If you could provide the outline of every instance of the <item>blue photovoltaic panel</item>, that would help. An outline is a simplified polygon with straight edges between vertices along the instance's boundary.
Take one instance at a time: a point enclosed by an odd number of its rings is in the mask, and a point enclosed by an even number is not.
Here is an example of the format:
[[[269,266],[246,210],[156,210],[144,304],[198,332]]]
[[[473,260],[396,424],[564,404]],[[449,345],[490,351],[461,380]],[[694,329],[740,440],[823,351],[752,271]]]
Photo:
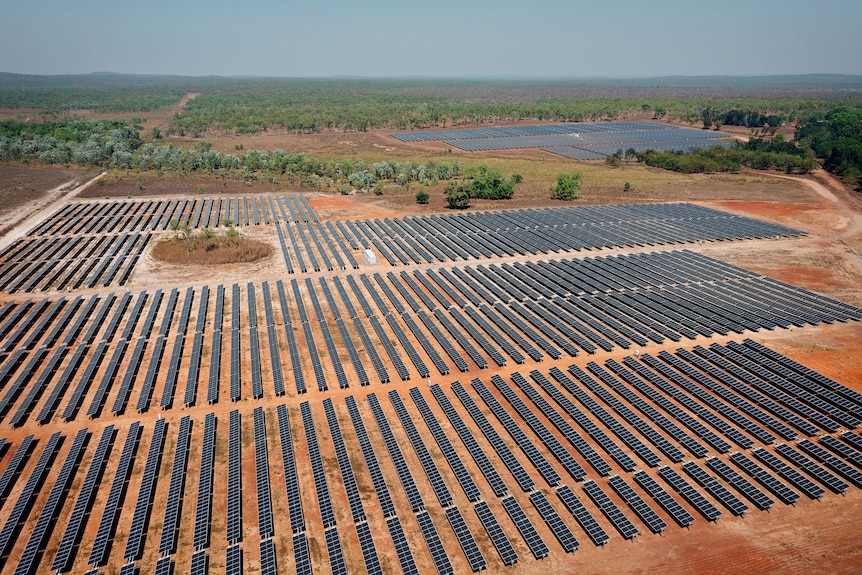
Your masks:
[[[189,416],[184,416],[180,422],[170,480],[168,496],[162,528],[161,539],[159,545],[159,553],[165,555],[175,552],[182,496],[186,473],[187,455],[190,440],[191,422]]]
[[[227,481],[227,501],[226,538],[228,543],[233,544],[241,540],[242,530],[241,495],[241,422],[239,410],[232,410],[229,416],[228,476]]]
[[[91,461],[85,478],[79,490],[75,504],[53,561],[51,568],[54,572],[68,570],[74,546],[78,539],[85,515],[92,504],[98,487],[97,483],[102,474],[104,464],[114,433],[114,425],[108,425],[103,431],[95,452]]]
[[[517,562],[518,556],[507,536],[503,531],[489,507],[485,501],[479,501],[474,505],[474,509],[481,522],[488,534],[504,565],[511,565]]]
[[[282,404],[277,406],[277,410],[284,476],[288,503],[291,528],[292,532],[297,533],[305,530],[305,523],[297,473],[296,464],[289,418],[286,405]]]
[[[438,533],[428,512],[424,510],[416,515],[417,520],[428,548],[436,567],[438,575],[452,575],[454,572],[447,553],[440,540]]]
[[[138,560],[141,554],[144,535],[144,529],[148,519],[162,451],[167,424],[165,420],[160,418],[155,423],[144,470],[124,553],[123,558],[129,561]]]
[[[201,456],[199,470],[199,476],[193,544],[196,549],[201,550],[209,544],[211,514],[212,506],[212,496],[214,472],[216,419],[214,411],[206,415],[204,424],[203,441],[201,449]]]
[[[486,562],[472,534],[466,524],[458,508],[454,506],[446,507],[446,515],[452,529],[473,572],[479,571],[485,568]]]
[[[119,507],[131,469],[132,458],[135,451],[140,430],[140,422],[134,422],[130,427],[113,478],[107,501],[104,508],[87,563],[94,567],[101,567],[107,558],[105,554],[119,515]]]

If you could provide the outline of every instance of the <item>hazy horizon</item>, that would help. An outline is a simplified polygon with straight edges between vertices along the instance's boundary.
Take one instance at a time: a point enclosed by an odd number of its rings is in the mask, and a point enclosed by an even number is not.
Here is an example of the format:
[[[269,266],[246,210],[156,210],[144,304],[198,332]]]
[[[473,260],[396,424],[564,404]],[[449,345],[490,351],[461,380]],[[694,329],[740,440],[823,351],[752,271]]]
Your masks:
[[[5,2],[0,29],[0,71],[37,75],[69,75],[102,72],[149,75],[304,78],[412,78],[637,79],[674,76],[762,76],[824,74],[862,75],[862,35],[858,34],[862,3],[826,0],[813,11],[810,3],[799,0],[728,1],[702,8],[679,0],[659,0],[649,3],[620,0],[609,6],[545,0],[528,4],[509,0],[461,2],[445,0],[431,5],[396,4],[382,0],[360,3],[327,0],[296,5],[265,0],[253,5],[239,5],[219,0],[172,3],[159,0],[138,4],[120,4],[91,0],[71,4],[48,0],[22,3]]]

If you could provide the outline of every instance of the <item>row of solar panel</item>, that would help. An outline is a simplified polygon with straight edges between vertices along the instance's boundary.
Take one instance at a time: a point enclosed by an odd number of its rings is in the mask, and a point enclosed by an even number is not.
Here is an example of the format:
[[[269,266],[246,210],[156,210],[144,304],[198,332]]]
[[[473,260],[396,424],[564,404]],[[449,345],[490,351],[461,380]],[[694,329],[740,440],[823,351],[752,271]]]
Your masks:
[[[319,221],[315,212],[304,195],[267,195],[251,197],[147,200],[133,200],[109,202],[78,202],[67,204],[31,230],[26,235],[31,237],[105,234],[134,231],[148,231],[167,230],[172,220],[194,229],[204,227],[215,228],[224,225],[224,220],[230,219],[234,226],[245,226],[275,223],[279,221],[276,206],[281,213],[283,222],[304,223]],[[10,248],[0,254],[0,259],[6,259],[8,252],[15,251]],[[289,218],[285,211],[285,204],[291,213]]]
[[[617,131],[645,130],[652,131],[675,130],[673,126],[646,122],[622,122],[590,123],[572,122],[574,123],[536,125],[466,129],[432,130],[393,133],[392,136],[404,142],[418,142],[444,140],[477,139],[494,138],[514,136],[530,136],[556,134],[589,133],[601,133]]]
[[[410,233],[391,229],[387,232],[380,226],[365,225],[365,238],[362,243],[374,247],[392,266],[487,258],[517,255],[602,249],[688,242],[719,241],[749,238],[766,238],[803,234],[797,230],[743,218],[707,218],[645,219],[620,222],[574,225],[560,224],[556,226],[456,229],[457,215],[444,219],[431,216],[430,220],[441,227],[430,232],[416,225]],[[407,248],[408,243],[414,247],[425,246],[420,250]],[[360,221],[369,225],[374,222]]]
[[[621,130],[605,132],[597,132],[518,136],[510,136],[476,139],[443,139],[444,144],[466,151],[479,151],[570,146],[582,147],[588,149],[595,147],[599,149],[618,148],[626,149],[638,146],[684,145],[688,142],[711,142],[715,139],[729,137],[725,134],[682,128],[673,128],[664,130]]]
[[[842,436],[844,444],[829,435],[821,437],[820,442],[841,458],[832,455],[825,449],[807,440],[799,441],[798,448],[810,455],[856,485],[862,488],[862,473],[852,466],[862,467],[862,455],[848,445],[859,447],[862,441],[855,433],[847,432]],[[158,420],[152,438],[137,502],[124,558],[134,562],[139,556],[139,536],[135,526],[146,522],[152,490],[153,477],[157,470],[160,450],[164,435],[164,420]],[[177,512],[170,502],[178,499],[181,494],[189,432],[189,421],[187,417],[181,420],[175,451],[164,524],[159,552],[167,553],[176,542],[174,530],[170,528],[172,515]],[[749,458],[739,453],[733,453],[729,460],[784,502],[791,505],[799,496],[790,488],[780,482]],[[691,460],[683,465],[682,469],[734,514],[743,514],[748,507]],[[706,460],[706,464],[761,509],[768,509],[772,504],[769,498],[722,461],[713,457]],[[653,532],[659,532],[666,527],[638,494],[619,476],[614,476],[608,482]],[[835,491],[840,492],[847,489],[847,484],[795,450],[784,444],[776,446],[776,452]],[[715,520],[721,513],[672,469],[666,466],[659,469],[659,475],[664,479],[708,519]],[[751,452],[756,457],[810,497],[820,497],[823,491],[763,448]],[[608,517],[624,537],[632,536],[638,531],[610,501],[595,482],[586,482],[583,487],[586,493]],[[690,524],[690,520],[680,510],[677,504],[642,471],[633,476],[638,484],[682,525]],[[512,497],[505,497],[502,503],[537,558],[547,553],[547,549],[531,530],[532,526],[524,523],[523,512]],[[258,472],[267,475],[266,484],[259,482],[259,498],[264,492],[268,498],[268,465],[266,461],[265,432],[262,410],[258,407],[255,411],[255,444],[256,454],[262,446],[261,454],[256,457]],[[477,513],[491,536],[499,544],[498,549],[504,562],[515,559],[507,549],[497,530],[499,526],[484,502],[476,504]],[[443,432],[417,388],[412,388],[411,396],[434,436]],[[431,390],[463,441],[465,435],[458,429],[464,424],[438,385]],[[89,478],[95,478],[104,456],[104,449],[109,443],[110,434],[103,436],[88,474]],[[334,408],[331,402],[324,405],[333,439],[342,435],[334,413]],[[79,459],[78,452],[86,434],[84,429],[84,435],[78,435],[67,458],[66,469]],[[123,456],[113,483],[121,485],[127,476],[129,463]],[[231,417],[231,446],[239,444],[238,426],[239,416],[236,411]],[[363,436],[357,423],[362,423],[355,404],[348,401],[348,408],[358,436]],[[138,434],[137,423],[130,431],[124,452],[130,454]],[[77,508],[92,497],[92,490],[85,487],[91,483],[86,481],[76,503]],[[397,394],[394,390],[389,394],[400,419],[405,409]],[[390,530],[395,546],[399,547],[399,524],[390,521]],[[62,492],[71,471],[61,472],[59,477],[60,487],[55,486],[52,491]],[[74,534],[80,527],[80,519],[73,516],[66,530]],[[211,432],[206,429],[215,423],[208,415],[203,441],[212,441]],[[481,448],[465,443],[478,464]],[[311,421],[309,405],[305,403],[302,408],[304,420]],[[114,520],[109,501],[102,523],[109,517],[109,523]],[[575,515],[584,514],[570,500],[566,504]],[[365,531],[367,524],[362,517],[357,526],[357,531]],[[21,451],[20,447],[10,466],[13,474],[17,467],[14,463]],[[45,471],[38,466],[30,477],[40,476]],[[562,500],[566,502],[565,490],[561,488],[558,492]],[[411,441],[422,444],[421,438],[417,433]],[[367,548],[368,554],[363,553],[373,565],[373,557]],[[375,419],[379,422],[386,417],[377,414],[375,410]],[[64,559],[58,553],[58,562],[68,562],[68,556]],[[202,478],[206,472],[207,465],[201,465]],[[589,521],[582,517],[579,522],[589,526]],[[369,402],[373,409],[375,401],[369,396]],[[7,480],[8,468],[0,482]],[[98,567],[99,559],[89,561]],[[438,445],[445,452],[450,450],[443,448],[438,438]],[[306,423],[306,432],[314,429]],[[260,514],[260,520],[265,521],[266,514]],[[40,537],[38,528],[32,537]],[[39,460],[48,461],[52,454]],[[597,541],[603,540],[593,531]],[[202,462],[206,455],[206,448],[202,454]],[[429,461],[428,465],[435,468],[433,461]],[[409,563],[406,555],[401,555],[405,561]],[[238,474],[230,471],[229,477]],[[366,463],[372,460],[366,457]]]
[[[763,305],[753,305],[749,308],[752,313],[739,311],[738,301],[730,303],[734,300],[728,300],[728,304],[722,304],[720,299],[705,300],[708,293],[700,293],[689,290],[687,294],[689,299],[683,300],[678,299],[673,300],[673,304],[666,303],[660,307],[649,306],[652,312],[653,319],[644,318],[644,315],[634,310],[637,300],[630,298],[626,300],[606,299],[604,303],[613,303],[619,301],[623,301],[631,305],[624,305],[618,309],[617,317],[621,317],[624,312],[629,318],[629,325],[636,328],[638,324],[632,323],[632,318],[642,320],[640,330],[645,335],[656,335],[654,331],[662,331],[663,335],[675,336],[671,339],[679,339],[679,335],[675,335],[671,330],[656,323],[655,319],[660,313],[664,313],[665,323],[679,327],[680,331],[685,332],[681,322],[685,322],[697,330],[688,335],[693,338],[696,333],[710,335],[709,326],[713,327],[723,334],[728,332],[721,326],[725,323],[730,324],[736,331],[741,332],[745,329],[755,329],[759,326],[768,327],[777,325],[774,320],[784,321],[784,325],[790,325],[789,321],[800,326],[806,321],[814,322],[821,321],[831,322],[835,319],[843,320],[859,318],[859,313],[855,308],[830,300],[793,289],[788,286],[764,279],[760,280],[755,278],[747,281],[758,281],[762,292]],[[858,416],[862,411],[849,399],[841,397],[831,390],[825,390],[816,383],[808,385],[807,389],[800,388],[797,383],[789,382],[782,383],[778,381],[780,374],[771,375],[767,374],[763,376],[767,381],[758,382],[758,388],[766,390],[768,396],[779,399],[781,403],[788,405],[796,412],[805,417],[813,420],[821,428],[827,431],[835,431],[840,423],[845,425],[854,426],[859,421]],[[13,425],[22,423],[33,406],[33,402],[48,384],[50,378],[55,372],[65,357],[67,350],[63,347],[58,348],[44,367],[43,363],[48,356],[47,350],[43,346],[31,357],[23,370],[8,389],[4,397],[0,399],[0,414],[5,413],[17,399],[20,392],[27,387],[28,379],[38,373],[40,367],[43,367],[41,374],[37,380],[35,385],[31,387],[29,392],[13,417]],[[519,312],[521,317],[516,316],[498,301],[495,305],[495,309],[505,316],[506,321],[520,329],[514,330],[508,326],[507,322],[496,316],[491,309],[483,305],[480,309],[495,323],[505,331],[510,338],[536,359],[541,359],[541,354],[524,340],[520,333],[526,334],[545,351],[556,357],[554,353],[555,348],[520,318],[530,319],[530,324],[554,339],[555,343],[563,343],[561,336],[555,334],[546,324],[541,322],[540,317],[549,321],[551,317],[558,317],[566,311],[579,311],[573,306],[556,308],[556,316],[541,314],[537,317],[530,314],[525,308],[513,307]],[[127,292],[121,299],[104,333],[102,342],[97,346],[84,372],[85,377],[80,379],[63,414],[64,419],[68,420],[75,415],[88,385],[99,366],[107,351],[107,343],[116,331],[119,323],[132,298]],[[95,337],[95,329],[101,326],[111,306],[116,299],[113,294],[109,294],[105,299],[101,308],[95,316],[89,330],[85,336],[83,342],[78,348],[70,363],[66,367],[60,379],[55,385],[36,421],[42,422],[47,421],[62,393],[86,351],[85,344]],[[178,372],[178,366],[182,360],[185,341],[183,333],[188,322],[194,294],[191,288],[187,291],[180,317],[178,330],[182,330],[176,336],[166,380],[160,404],[162,408],[170,407]],[[127,347],[126,340],[122,339],[114,346],[114,351],[110,363],[105,371],[87,412],[90,417],[98,416],[109,387],[113,381],[120,362],[124,357]],[[139,366],[142,362],[146,343],[142,337],[137,343],[132,354],[131,367],[126,372],[114,402],[113,413],[120,413],[124,408]],[[190,404],[194,398],[196,391],[197,372],[200,366],[200,354],[203,343],[203,337],[200,331],[196,331],[192,352],[186,390],[186,405]],[[152,355],[143,388],[137,404],[139,410],[146,409],[149,399],[154,378],[157,372],[164,341],[160,336],[155,345],[155,351]],[[748,391],[748,395],[755,403],[766,406],[768,410],[776,413],[795,426],[809,434],[818,428],[800,421],[797,416],[786,412],[780,406],[775,408],[775,403],[771,399],[762,397],[760,393]],[[433,345],[423,335],[415,321],[405,312],[402,318],[420,342],[441,373],[448,372],[448,367],[436,351]],[[240,398],[240,382],[239,375],[240,347],[239,343],[240,330],[232,330],[231,393],[231,398],[235,400]],[[437,340],[461,369],[466,368],[466,363],[443,334],[432,322],[430,317],[420,310],[420,317]],[[259,350],[255,344],[256,329],[250,331],[253,380],[253,391],[255,396],[262,396],[262,379],[260,375],[260,365]],[[28,327],[36,321],[39,311],[46,309],[48,304],[47,300],[40,303],[23,321],[19,327],[3,345],[10,347],[20,339],[24,326]],[[6,306],[5,311],[9,316],[0,328],[0,332],[9,333],[16,321],[20,321],[29,306],[29,302],[24,302],[13,311],[11,306]],[[465,350],[471,351],[471,357],[475,360],[478,353],[453,324],[442,321],[446,317],[440,312],[435,315]],[[782,318],[775,314],[762,314],[763,306],[767,305],[767,296],[780,296],[786,299],[784,307],[787,314]],[[7,382],[16,367],[22,366],[26,355],[26,349],[18,348],[5,365],[3,369],[2,379]],[[415,352],[393,317],[388,315],[387,320],[399,339],[407,350],[413,359],[418,368],[423,368],[424,364]],[[75,334],[80,333],[83,326],[83,320],[87,319],[89,313],[95,309],[96,298],[92,298],[73,324],[73,328],[65,340],[71,344],[74,340]],[[708,273],[710,268],[716,261],[700,256],[695,256],[690,252],[679,252],[680,259],[686,263],[697,262],[707,271],[702,277],[716,277],[715,274]],[[130,334],[138,319],[141,316],[147,293],[140,294],[127,322],[123,335]],[[274,335],[274,326],[268,326],[270,349],[270,356],[274,374],[280,374],[280,360],[278,362],[277,339]],[[142,334],[148,335],[155,319],[155,312],[161,303],[161,293],[157,292],[142,329]],[[712,421],[713,424],[725,428],[721,430],[733,441],[745,449],[749,440],[745,439],[732,429],[719,422]],[[203,296],[200,301],[200,309],[198,313],[197,327],[202,327],[205,323],[208,298],[208,289],[204,288],[201,292]],[[611,323],[606,314],[611,314],[611,306],[605,306],[601,313],[594,308],[587,308],[595,319],[591,320],[591,326],[596,327],[601,325],[595,320],[602,319],[606,323]],[[361,363],[354,347],[354,353],[350,354],[357,374],[357,378],[362,384],[368,381]],[[739,356],[733,350],[722,352],[726,355],[730,354],[731,359],[736,358],[736,362],[744,366],[748,365],[749,371],[757,372],[763,369],[756,366],[752,367],[751,360]],[[215,360],[211,364],[210,383],[217,383],[218,379],[213,377],[214,371],[218,369],[218,360],[220,352],[220,341],[218,345],[214,345],[211,358]],[[792,432],[788,431],[783,423],[769,421],[769,425],[786,439],[792,438]],[[482,293],[482,289],[473,278],[480,278],[477,271],[472,276],[462,275],[465,280],[474,292]],[[29,341],[36,341],[34,335],[46,331],[50,323],[43,321],[49,317],[47,314],[27,339]],[[381,276],[377,275],[376,277],[393,304],[400,304],[393,291],[386,286]],[[305,284],[308,292],[319,311],[317,317],[323,317],[323,311],[316,299],[315,292],[310,281]],[[337,358],[331,334],[326,338],[327,331],[322,329],[326,324],[321,322],[321,327],[331,356]],[[716,309],[727,309],[729,317],[725,317],[720,325],[711,319]],[[314,365],[319,368],[314,371],[319,376],[318,383],[320,388],[325,388],[326,381],[319,360],[315,363],[313,358]],[[170,311],[166,311],[160,333],[166,333],[169,328],[172,315]],[[715,446],[725,451],[730,447],[708,434],[707,439]],[[492,328],[488,330],[488,326],[478,322],[495,340],[503,341],[502,336]],[[600,343],[602,339],[588,328],[582,326],[581,331],[594,340]],[[391,345],[387,346],[388,338],[380,338],[386,348],[390,358],[396,358],[397,354]],[[60,334],[59,328],[64,324],[58,322],[48,339],[50,341],[56,341]],[[216,316],[219,316],[219,310],[223,308],[223,290],[219,290],[217,297]],[[616,268],[614,278],[623,279],[630,279],[636,276],[626,275],[625,270]],[[702,407],[693,404],[688,406],[702,416],[709,418],[708,412]],[[277,395],[283,391],[283,382],[278,378],[274,378],[274,384]],[[173,290],[168,303],[169,310],[174,307],[177,297],[177,291]],[[347,379],[342,370],[335,370],[339,376],[339,385],[345,386]],[[582,319],[587,319],[591,317],[581,312],[577,316],[572,316],[572,322],[566,322],[566,326],[575,324],[575,317]],[[355,292],[366,308],[367,304],[359,291],[356,282],[351,282]],[[337,307],[333,307],[334,301],[328,291],[328,287],[324,287],[324,293],[328,293],[328,300],[330,304],[330,308],[337,312]],[[380,307],[388,311],[385,305],[375,291],[371,292]],[[788,396],[786,392],[775,388],[776,382],[783,386],[783,389],[789,390],[798,399]],[[239,306],[234,304],[234,321],[238,326],[239,320]],[[713,294],[731,295],[729,288],[725,290],[712,290]],[[48,311],[56,317],[60,309],[60,305],[55,305]],[[310,327],[306,323],[305,328],[307,338],[314,342]],[[349,335],[344,324],[338,324],[342,337]],[[657,302],[655,294],[660,293],[661,289],[654,289],[650,291],[653,295],[649,302]],[[730,365],[724,368],[730,372],[741,369],[738,365]],[[366,289],[375,289],[365,276],[362,276],[366,283]],[[296,301],[302,317],[303,313],[301,305],[302,300],[300,296]],[[471,293],[459,282],[456,286],[465,293]],[[379,335],[383,333],[382,327],[372,322]],[[551,322],[561,333],[568,333],[558,324]],[[217,393],[213,394],[213,385],[208,391],[208,396],[211,400]],[[565,281],[563,274],[559,271],[556,276],[560,282]],[[239,286],[233,291],[237,302],[239,297]],[[695,353],[713,353],[701,349],[696,347]],[[764,440],[763,430],[759,431],[755,429],[754,433],[759,435]],[[292,358],[296,359],[293,352],[296,347],[296,341],[291,347]],[[256,323],[256,307],[250,317],[254,318],[252,322]],[[390,280],[401,285],[396,276],[391,276]],[[63,317],[69,319],[69,315],[73,311],[71,307]],[[299,295],[298,287],[294,281],[294,294]],[[215,333],[214,340],[220,340],[220,331]],[[539,310],[537,306],[533,307],[531,302],[527,300],[528,307]],[[501,282],[505,279],[502,274],[495,277]],[[478,314],[470,313],[471,309],[467,308],[468,313],[475,319]],[[656,329],[652,332],[642,326],[651,326]],[[289,341],[292,337],[292,330],[287,329]],[[489,287],[492,285],[486,276],[485,285]],[[249,305],[253,307],[254,297],[249,298]],[[279,283],[280,299],[283,295],[283,289]],[[362,325],[358,318],[354,318],[354,324]],[[382,367],[382,362],[377,355],[377,365]],[[570,269],[568,277],[577,277]],[[494,298],[485,291],[484,296],[489,299]],[[385,368],[377,370],[379,374],[385,374]],[[585,295],[578,300],[574,300],[579,302],[587,300]],[[447,273],[450,281],[456,281],[452,275]],[[656,341],[662,341],[662,337],[651,337]],[[617,264],[616,258],[610,258],[611,263]],[[73,305],[82,303],[80,299],[76,299]],[[742,406],[748,411],[752,410],[743,403]],[[700,434],[700,429],[695,425],[695,432]],[[687,316],[683,317],[681,313],[689,311]],[[704,322],[700,324],[694,323],[696,319]],[[588,272],[582,272],[580,276],[587,276]],[[576,337],[576,333],[570,333],[569,337]],[[724,348],[713,346],[713,349],[721,350]],[[253,294],[253,284],[248,292]],[[739,325],[734,326],[734,320],[739,321]],[[294,373],[299,363],[294,363]],[[581,337],[578,341],[583,345],[584,341]],[[466,273],[456,269],[457,273],[464,274]],[[665,254],[657,259],[669,257]],[[645,343],[647,339],[642,339],[639,343]],[[727,360],[719,359],[718,361],[727,363]],[[664,264],[660,263],[655,267],[659,268]],[[408,293],[402,285],[403,293]],[[287,308],[282,307],[283,315]],[[510,301],[510,306],[514,306],[514,302]],[[267,315],[272,315],[271,308]],[[419,288],[417,284],[413,284],[415,288]],[[269,302],[269,298],[265,298],[265,302]],[[645,267],[645,262],[639,262]],[[459,321],[464,322],[463,316]],[[795,315],[791,315],[791,311],[795,312]],[[717,284],[712,284],[713,289]],[[352,344],[352,340],[343,340],[348,341]],[[323,282],[321,286],[327,286]],[[604,349],[610,349],[606,345]],[[752,396],[752,392],[758,394]],[[676,253],[670,256],[675,257]],[[514,285],[510,283],[510,288]],[[564,301],[555,299],[554,301]],[[385,381],[382,377],[380,381]],[[269,293],[267,285],[267,294]],[[692,315],[696,313],[701,315]],[[549,277],[546,273],[545,277]]]
[[[152,238],[152,233],[137,233],[96,237],[56,238],[20,240],[20,251],[0,265],[0,289],[11,293],[41,291],[69,291],[81,288],[107,287],[114,284],[125,285],[144,250]]]

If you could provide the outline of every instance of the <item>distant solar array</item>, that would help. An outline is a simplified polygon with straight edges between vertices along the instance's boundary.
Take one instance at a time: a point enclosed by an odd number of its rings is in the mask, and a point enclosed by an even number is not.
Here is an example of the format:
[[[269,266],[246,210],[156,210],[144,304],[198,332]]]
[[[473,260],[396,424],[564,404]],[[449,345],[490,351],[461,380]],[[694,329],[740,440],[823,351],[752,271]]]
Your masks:
[[[728,136],[720,133],[645,122],[610,122],[598,124],[577,123],[491,128],[463,129],[393,133],[392,136],[406,143],[434,141],[440,141],[464,151],[476,151],[537,148],[574,159],[583,160],[599,159],[614,154],[617,150],[632,148],[639,152],[649,149],[671,151],[689,151],[697,147],[708,147],[712,145],[729,146],[729,142],[719,140]]]

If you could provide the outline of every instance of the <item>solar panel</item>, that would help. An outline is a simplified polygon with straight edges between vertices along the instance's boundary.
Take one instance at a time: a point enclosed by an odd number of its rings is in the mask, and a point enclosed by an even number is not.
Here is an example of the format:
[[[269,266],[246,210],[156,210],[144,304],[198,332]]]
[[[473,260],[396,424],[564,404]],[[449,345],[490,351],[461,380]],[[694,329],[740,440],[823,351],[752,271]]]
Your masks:
[[[568,527],[560,517],[546,498],[542,492],[537,490],[530,493],[530,500],[533,504],[555,536],[565,552],[568,553],[575,551],[579,547],[579,543]]]
[[[336,527],[331,527],[324,530],[324,532],[331,571],[333,575],[346,575],[347,571],[340,540]]]
[[[241,420],[239,410],[231,410],[229,417],[228,475],[227,480],[227,502],[226,535],[227,542],[232,545],[241,540],[242,532],[241,497]]]
[[[358,536],[363,557],[366,569],[369,575],[373,575],[382,574],[382,569],[378,557],[373,537],[370,530],[368,523],[364,521],[356,524],[356,531]]]
[[[309,455],[314,480],[318,506],[324,528],[332,527],[336,522],[332,507],[327,481],[309,402],[301,402],[300,407]]]
[[[782,483],[742,453],[736,452],[730,455],[730,460],[777,496],[780,500],[786,504],[794,504],[799,498],[799,494],[795,492]]]
[[[400,520],[396,517],[391,517],[386,520],[387,527],[393,542],[398,560],[402,571],[406,575],[417,574],[419,573],[405,536]]]
[[[632,539],[638,534],[638,530],[610,499],[601,488],[594,480],[589,480],[583,483],[582,487],[584,491],[599,508],[617,529],[624,539]]]
[[[193,543],[195,549],[201,550],[208,546],[210,534],[210,525],[212,506],[212,497],[214,470],[216,417],[214,411],[205,416],[203,439],[199,469],[199,478],[196,505],[196,510]]]
[[[296,575],[312,575],[312,564],[309,551],[307,538],[305,533],[297,533],[292,538],[292,544],[293,554],[296,570]]]
[[[692,461],[688,461],[681,466],[686,472],[735,515],[743,515],[747,511],[748,507],[695,463]]]
[[[119,515],[118,509],[125,492],[125,486],[129,476],[132,460],[136,447],[140,430],[140,422],[134,422],[129,429],[120,458],[116,468],[107,500],[101,517],[96,535],[89,555],[88,564],[94,567],[102,566],[107,558],[106,553],[108,543],[111,537]]]
[[[243,570],[242,567],[242,552],[239,544],[232,544],[226,548],[225,565],[225,575],[242,575]]]
[[[438,575],[452,575],[454,572],[447,553],[440,540],[438,533],[428,512],[423,510],[415,516],[437,570]]]
[[[345,401],[364,459],[384,517],[389,517],[395,515],[395,508],[372,446],[371,440],[366,430],[354,398],[348,395]]]
[[[454,506],[446,508],[445,513],[454,533],[469,564],[472,571],[476,572],[484,569],[486,565],[486,561],[467,526],[458,508]]]
[[[561,479],[559,475],[532,441],[503,407],[496,398],[479,379],[475,379],[470,382],[472,386],[519,447],[550,486],[555,486],[559,484]]]
[[[495,494],[499,497],[508,493],[508,488],[493,465],[476,440],[472,433],[458,414],[440,386],[435,383],[431,388],[432,393],[464,444],[468,449],[474,461],[482,472]]]
[[[16,502],[0,532],[0,555],[6,555],[10,550],[10,546],[14,545],[18,532],[19,523],[33,503],[32,499],[37,488],[42,483],[61,437],[61,432],[55,432],[48,440],[40,456]]]
[[[49,530],[55,522],[61,506],[63,493],[68,489],[73,479],[84,444],[88,436],[88,429],[82,429],[77,433],[60,471],[52,487],[47,500],[43,506],[35,525],[32,529],[30,536],[18,562],[15,571],[16,575],[26,575],[31,572],[38,553],[42,552]]]
[[[662,534],[667,525],[664,520],[659,517],[655,512],[641,497],[631,486],[627,484],[621,476],[616,475],[608,478],[608,483],[647,526],[654,533]]]
[[[269,479],[269,466],[266,439],[265,415],[262,407],[256,407],[253,412],[254,428],[255,461],[259,535],[263,538],[274,536],[274,522],[272,514],[272,506]]]
[[[507,536],[506,536],[489,507],[485,501],[480,501],[474,504],[474,509],[481,522],[488,534],[504,565],[513,565],[517,560],[518,556]]]
[[[824,464],[858,487],[862,487],[862,472],[839,459],[833,456],[821,447],[806,439],[803,439],[797,442],[798,447]]]
[[[443,454],[469,500],[474,501],[478,500],[480,496],[479,490],[436,418],[418,388],[410,388],[410,395],[419,410],[422,417],[433,436],[440,450]]]
[[[274,540],[270,538],[260,541],[260,571],[262,575],[277,575],[278,572],[277,565]]]
[[[507,383],[499,375],[495,375],[490,379],[494,385],[525,421],[538,438],[542,441],[573,478],[578,481],[586,477],[586,472],[568,451],[522,400],[518,397]]]
[[[30,452],[30,448],[34,438],[34,435],[27,435],[19,445],[13,457],[0,477],[0,501],[4,501],[14,484],[14,480],[17,479],[18,474],[24,463],[25,459]]]
[[[332,441],[335,449],[337,460],[343,483],[347,496],[350,509],[354,522],[362,521],[366,518],[358,487],[334,409],[331,398],[327,398],[322,401]]]
[[[731,468],[725,463],[717,458],[713,457],[706,460],[706,464],[710,469],[714,471],[724,480],[728,482],[744,495],[761,510],[770,509],[774,503],[772,499]]]
[[[548,401],[544,399],[532,385],[519,373],[515,372],[511,375],[512,380],[540,410],[543,414],[582,456],[592,465],[594,469],[602,475],[609,475],[611,467],[581,436]],[[635,467],[632,461],[630,468]]]
[[[157,575],[171,575],[173,568],[173,562],[169,554],[168,556],[164,556],[157,559],[154,573]],[[134,570],[131,571],[134,573]]]
[[[844,493],[849,487],[849,485],[813,461],[786,444],[775,444],[775,451],[816,479],[835,493]]]
[[[206,550],[199,550],[192,554],[189,572],[189,575],[208,575],[209,564],[208,561],[208,556]]]
[[[634,479],[661,507],[667,511],[676,522],[682,527],[690,528],[690,526],[694,521],[694,517],[674,499],[650,476],[644,470],[639,470],[632,475]]]
[[[51,570],[57,572],[63,572],[68,570],[71,561],[73,548],[79,539],[85,515],[94,501],[98,481],[102,474],[106,456],[113,439],[114,431],[114,425],[108,425],[103,431],[98,444],[89,465],[87,473],[78,493],[74,506],[51,566]]]
[[[289,418],[286,406],[282,404],[277,407],[278,422],[284,475],[292,533],[297,533],[304,530],[305,525],[294,451]]]
[[[825,492],[822,488],[817,485],[783,462],[773,454],[762,448],[757,448],[751,451],[755,457],[781,476],[809,497],[813,499],[820,499]]]
[[[367,395],[367,400],[370,406],[377,425],[399,477],[401,484],[407,495],[412,511],[416,512],[424,508],[424,503],[416,486],[409,468],[405,460],[387,419],[374,393]]]
[[[145,528],[148,520],[164,440],[164,436],[167,424],[164,419],[159,418],[155,422],[151,441],[131,524],[123,557],[128,561],[138,560],[141,554]]]
[[[502,498],[501,503],[513,522],[526,543],[531,552],[536,559],[542,559],[548,555],[549,551],[546,545],[514,497],[512,495]]]
[[[661,466],[658,471],[659,475],[666,481],[690,503],[709,521],[717,521],[722,512],[717,508],[704,497],[687,482],[674,470],[667,466]]]
[[[451,387],[472,418],[520,486],[523,491],[528,492],[532,490],[535,483],[505,443],[502,438],[493,427],[474,401],[459,382],[453,382]]]
[[[189,416],[184,416],[180,422],[170,480],[168,496],[159,547],[159,554],[170,554],[175,551],[181,507],[182,496],[185,479],[188,448],[190,439],[191,423]]]

